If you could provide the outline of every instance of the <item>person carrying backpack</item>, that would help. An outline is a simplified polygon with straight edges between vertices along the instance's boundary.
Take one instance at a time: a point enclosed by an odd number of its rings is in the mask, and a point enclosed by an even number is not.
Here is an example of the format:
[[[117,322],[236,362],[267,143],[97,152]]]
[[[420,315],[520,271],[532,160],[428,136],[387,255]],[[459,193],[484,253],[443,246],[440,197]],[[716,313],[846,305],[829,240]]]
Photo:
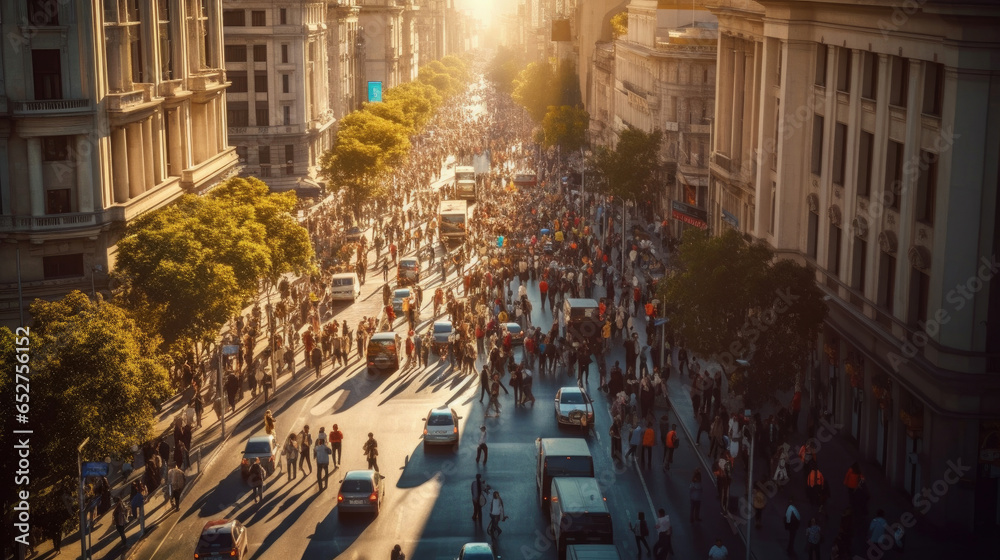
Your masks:
[[[647,541],[649,531],[644,512],[639,511],[637,521],[634,525],[630,523],[630,528],[634,534],[639,556],[640,558],[642,555],[642,550],[644,547],[648,555],[652,556],[652,551]]]

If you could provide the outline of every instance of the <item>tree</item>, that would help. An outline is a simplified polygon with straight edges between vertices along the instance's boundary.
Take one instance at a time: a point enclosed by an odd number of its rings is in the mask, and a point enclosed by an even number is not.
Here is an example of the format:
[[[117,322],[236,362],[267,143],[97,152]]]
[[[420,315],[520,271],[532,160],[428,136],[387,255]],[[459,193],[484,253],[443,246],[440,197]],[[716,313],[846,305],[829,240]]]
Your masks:
[[[579,77],[574,63],[567,61],[560,61],[553,86],[558,93],[558,98],[555,103],[561,105],[578,106],[582,106],[582,96],[579,83]]]
[[[621,132],[617,144],[614,149],[603,146],[597,148],[591,161],[605,192],[624,199],[641,198],[648,193],[654,182],[659,165],[658,154],[663,133],[658,129],[649,133],[630,127]]]
[[[558,96],[558,90],[553,88],[555,74],[551,65],[547,62],[533,62],[521,71],[514,83],[513,99],[527,110],[533,120],[540,123],[543,119],[550,105],[556,104]]]
[[[544,136],[544,147],[559,145],[564,153],[578,150],[586,144],[586,132],[589,126],[589,113],[582,108],[565,105],[559,106],[550,106],[542,122],[542,128]]]
[[[62,521],[70,517],[58,498],[62,488],[76,479],[77,469],[73,448],[85,438],[91,438],[84,450],[84,457],[101,461],[105,456],[131,457],[131,446],[152,438],[159,403],[171,394],[164,357],[155,351],[156,343],[145,335],[124,309],[104,300],[92,301],[80,291],[73,291],[58,302],[36,300],[31,307],[34,322],[32,326],[31,395],[32,422],[35,433],[48,435],[32,438],[32,495],[51,498],[32,503],[39,519]]]
[[[388,104],[398,104],[405,115],[412,120],[414,129],[419,131],[428,121],[443,101],[436,89],[429,85],[421,82],[407,82],[388,89],[383,96],[383,101]]]
[[[515,81],[523,67],[520,56],[512,50],[506,47],[499,47],[495,56],[488,66],[486,72],[487,79],[492,82],[497,89],[502,92],[509,95],[513,93],[515,85]]]
[[[666,278],[658,285],[658,294],[671,310],[670,324],[674,332],[690,350],[718,362],[729,379],[731,391],[744,396],[744,405],[753,407],[774,400],[775,392],[791,388],[801,372],[827,310],[811,269],[787,260],[774,261],[774,252],[762,242],[751,242],[733,230],[711,238],[705,231],[690,229],[685,233],[679,256],[680,272]],[[746,360],[750,365],[741,367],[736,360]]]
[[[628,28],[628,11],[623,11],[611,17],[610,22],[613,35],[615,39],[616,39],[627,34]]]

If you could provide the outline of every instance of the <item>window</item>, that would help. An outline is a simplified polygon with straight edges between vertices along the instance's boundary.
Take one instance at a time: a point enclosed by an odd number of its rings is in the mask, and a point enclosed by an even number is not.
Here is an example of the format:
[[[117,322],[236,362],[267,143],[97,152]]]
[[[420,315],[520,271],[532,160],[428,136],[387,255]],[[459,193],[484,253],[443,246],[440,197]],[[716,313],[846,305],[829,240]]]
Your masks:
[[[839,122],[835,126],[835,131],[832,178],[832,182],[837,185],[843,186],[844,182],[847,143],[847,125]]]
[[[71,205],[71,189],[52,189],[46,191],[46,214],[59,214],[72,212]]]
[[[886,158],[886,169],[884,185],[883,201],[886,207],[898,210],[900,205],[900,200],[902,192],[902,183],[903,153],[904,145],[891,140],[888,143]]]
[[[281,44],[281,63],[288,63],[289,59],[289,49],[287,44]]]
[[[261,165],[270,165],[271,159],[270,146],[258,146],[258,160]]]
[[[852,50],[838,46],[837,51],[837,91],[849,93],[851,85],[850,81],[851,77],[851,64]]]
[[[58,11],[58,6],[63,3],[51,0],[27,0],[27,21],[34,27],[59,26]]]
[[[865,131],[861,131],[859,141],[859,156],[857,178],[857,195],[866,197],[870,195],[871,183],[871,173],[873,157],[874,141],[874,134]]]
[[[42,147],[43,161],[49,162],[56,161],[64,161],[69,160],[69,141],[70,137],[66,136],[51,136],[42,138]]]
[[[818,234],[819,218],[818,214],[810,211],[808,213],[808,225],[807,248],[807,253],[810,258],[814,260],[817,258],[818,250]]]
[[[816,68],[814,80],[815,85],[826,87],[826,82],[827,62],[829,49],[826,45],[820,44],[816,44]]]
[[[288,105],[284,105],[282,108],[283,112],[283,124],[288,127],[291,123],[291,114],[290,109],[292,108]]]
[[[920,172],[918,177],[916,195],[916,220],[933,226],[935,210],[936,186],[938,171],[937,162],[938,154],[924,151],[920,151]]]
[[[253,45],[253,56],[254,62],[267,62],[267,44],[261,44],[259,45]]]
[[[61,62],[60,49],[33,49],[32,54],[32,63],[34,94],[34,100],[54,100],[63,98],[61,83]]]
[[[165,81],[173,79],[174,69],[172,54],[172,42],[173,32],[171,28],[171,17],[170,0],[158,0],[158,24],[157,22],[160,51],[160,65],[161,79]]]
[[[281,79],[282,77],[282,93],[286,93],[286,94],[290,92],[290,78],[288,74],[282,74]]]
[[[908,318],[911,325],[921,324],[925,324],[927,320],[927,315],[930,283],[928,275],[914,267],[911,271],[909,304],[910,303]]]
[[[925,114],[938,116],[941,114],[942,94],[942,86],[944,78],[944,64],[925,62],[923,106],[921,111]]]
[[[269,126],[269,109],[267,101],[257,101],[256,103],[255,110],[256,126]]]
[[[879,274],[879,278],[877,300],[877,305],[885,311],[892,313],[893,307],[895,284],[895,278],[896,258],[885,252],[880,252]]]
[[[244,127],[249,126],[248,111],[248,103],[245,101],[229,101],[227,104],[227,116],[228,126],[233,127]]]
[[[287,24],[287,9],[283,8],[281,8],[279,12],[279,20],[281,25],[283,25]]]
[[[907,89],[909,77],[908,76],[909,63],[907,59],[896,56],[892,56],[891,61],[890,92],[889,103],[892,105],[905,108],[907,105]]]
[[[864,293],[866,277],[867,249],[867,242],[859,238],[855,238],[854,243],[854,251],[852,257],[852,268],[851,287],[856,290]]]
[[[244,93],[248,92],[248,83],[247,72],[243,71],[230,71],[227,76],[231,82],[231,85],[228,90],[231,93]]]
[[[236,146],[235,151],[238,157],[239,163],[246,163],[248,159],[248,146]]]
[[[226,62],[247,62],[247,49],[246,45],[224,45],[224,57]]]
[[[862,54],[862,87],[861,96],[866,99],[872,100],[876,100],[879,65],[879,57],[874,53],[866,52]]]
[[[829,230],[828,248],[827,257],[827,269],[833,276],[839,276],[840,272],[840,264],[842,233],[842,229],[835,225],[831,224]]]
[[[266,71],[258,71],[254,72],[255,84],[254,88],[256,93],[264,93],[268,92],[268,75]]]
[[[294,145],[285,145],[285,152],[286,174],[290,175],[294,174],[294,170],[295,152]]]
[[[255,11],[251,11],[251,25],[257,27],[261,27],[266,26],[266,12],[261,10],[262,11],[253,10]]]
[[[43,274],[45,279],[52,279],[76,277],[81,277],[84,275],[83,254],[77,254],[63,255],[43,257]]]
[[[223,11],[223,26],[236,27],[241,27],[246,25],[245,18],[245,10],[228,9]]]
[[[822,116],[814,114],[812,140],[812,156],[811,169],[813,174],[820,175],[822,171],[823,145],[823,135],[824,119]]]

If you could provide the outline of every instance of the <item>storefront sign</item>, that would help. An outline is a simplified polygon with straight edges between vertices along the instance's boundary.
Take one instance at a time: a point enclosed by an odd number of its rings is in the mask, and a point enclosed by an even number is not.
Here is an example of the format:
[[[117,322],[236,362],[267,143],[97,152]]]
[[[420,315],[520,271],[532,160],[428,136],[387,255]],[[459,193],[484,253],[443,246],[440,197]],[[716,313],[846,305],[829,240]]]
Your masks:
[[[707,213],[706,211],[678,201],[672,201],[672,216],[673,218],[689,225],[703,229],[707,229]]]

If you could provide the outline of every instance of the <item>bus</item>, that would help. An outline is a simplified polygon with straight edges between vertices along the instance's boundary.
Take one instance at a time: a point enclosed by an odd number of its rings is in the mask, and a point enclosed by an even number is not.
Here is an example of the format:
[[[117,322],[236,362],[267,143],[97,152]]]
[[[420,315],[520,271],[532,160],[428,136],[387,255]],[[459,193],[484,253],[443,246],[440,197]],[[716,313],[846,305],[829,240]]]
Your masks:
[[[464,200],[446,200],[441,202],[438,219],[439,223],[439,235],[442,240],[464,242],[467,233],[468,219],[468,203]]]
[[[556,477],[552,479],[550,525],[557,548],[559,560],[567,560],[567,547],[571,545],[600,544],[614,545],[611,515],[605,499],[595,478],[572,478]]]
[[[463,181],[475,181],[475,171],[474,167],[470,166],[457,166],[455,170],[455,178],[456,184]]]
[[[455,194],[456,198],[468,201],[475,202],[476,200],[476,182],[473,180],[461,180],[457,182]]]

